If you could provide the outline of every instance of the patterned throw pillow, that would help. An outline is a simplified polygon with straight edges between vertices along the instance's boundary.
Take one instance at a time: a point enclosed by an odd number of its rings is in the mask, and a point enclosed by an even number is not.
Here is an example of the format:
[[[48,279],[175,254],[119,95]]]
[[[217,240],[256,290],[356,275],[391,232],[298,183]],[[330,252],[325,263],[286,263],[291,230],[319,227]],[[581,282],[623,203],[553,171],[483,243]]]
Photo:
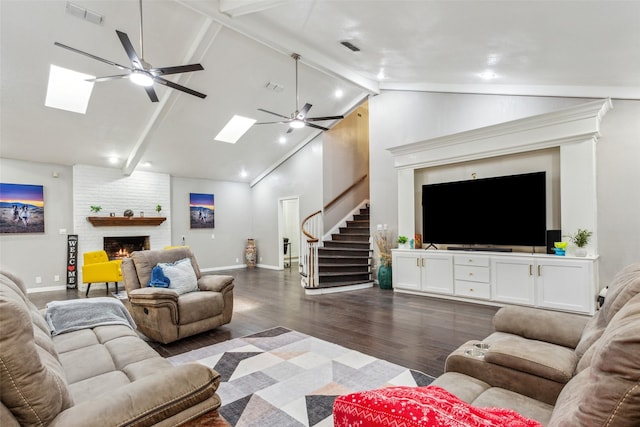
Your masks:
[[[152,271],[152,277],[149,286],[158,287],[166,287],[176,291],[179,295],[198,290],[197,283],[197,278],[189,258],[185,258],[172,263],[158,263]]]

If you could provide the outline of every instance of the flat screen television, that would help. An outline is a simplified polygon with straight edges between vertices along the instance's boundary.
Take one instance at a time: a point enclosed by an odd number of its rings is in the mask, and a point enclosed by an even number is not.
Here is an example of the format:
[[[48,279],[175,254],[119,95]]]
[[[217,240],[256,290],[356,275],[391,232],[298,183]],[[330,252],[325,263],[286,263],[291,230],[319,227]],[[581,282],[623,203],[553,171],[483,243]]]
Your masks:
[[[422,185],[422,196],[423,242],[427,244],[449,244],[503,246],[544,246],[546,242],[546,172],[531,173],[461,181]]]

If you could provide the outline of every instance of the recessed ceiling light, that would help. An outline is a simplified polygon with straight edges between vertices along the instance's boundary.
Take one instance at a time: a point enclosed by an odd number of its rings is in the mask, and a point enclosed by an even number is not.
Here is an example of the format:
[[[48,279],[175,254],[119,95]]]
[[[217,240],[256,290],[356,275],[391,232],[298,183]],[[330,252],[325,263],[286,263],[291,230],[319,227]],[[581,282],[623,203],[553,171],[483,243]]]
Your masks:
[[[279,141],[282,145],[283,144],[288,140],[283,136],[282,135],[279,139]]]
[[[479,75],[482,79],[489,80],[497,78],[497,76],[494,72],[490,70],[486,70],[486,71],[479,73]]]
[[[117,164],[119,160],[118,157],[114,156],[110,156],[112,157],[109,157],[109,163],[113,164]]]
[[[234,115],[232,118],[218,134],[214,139],[218,141],[230,143],[234,144],[239,140],[256,121],[255,119],[248,118],[238,115]]]
[[[385,77],[384,69],[382,67],[376,77],[379,80],[383,80]]]
[[[342,90],[341,89],[337,89],[334,93],[335,98],[339,98],[338,99],[342,98],[343,94],[344,94]]]
[[[50,70],[45,106],[83,114],[85,114],[94,84],[95,83],[86,81],[96,77],[61,67],[51,65]]]
[[[248,173],[243,169],[244,170],[241,170],[240,175],[243,179],[244,178],[248,176]]]
[[[147,161],[144,162],[143,163],[142,161],[141,166],[145,167],[149,167],[153,164],[151,162]]]

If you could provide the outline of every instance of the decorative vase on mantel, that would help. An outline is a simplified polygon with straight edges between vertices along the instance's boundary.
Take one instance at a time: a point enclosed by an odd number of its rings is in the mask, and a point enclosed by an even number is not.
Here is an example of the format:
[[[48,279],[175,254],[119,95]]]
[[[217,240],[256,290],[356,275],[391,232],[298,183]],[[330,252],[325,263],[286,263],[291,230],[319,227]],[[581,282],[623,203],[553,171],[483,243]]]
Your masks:
[[[380,289],[392,289],[392,269],[391,265],[380,264],[378,268],[378,282]]]
[[[578,257],[586,257],[587,253],[587,248],[585,247],[576,247],[575,251],[575,255]]]
[[[245,257],[246,263],[248,268],[253,268],[256,266],[257,256],[257,249],[255,244],[255,240],[252,238],[247,238],[247,245],[245,251]]]

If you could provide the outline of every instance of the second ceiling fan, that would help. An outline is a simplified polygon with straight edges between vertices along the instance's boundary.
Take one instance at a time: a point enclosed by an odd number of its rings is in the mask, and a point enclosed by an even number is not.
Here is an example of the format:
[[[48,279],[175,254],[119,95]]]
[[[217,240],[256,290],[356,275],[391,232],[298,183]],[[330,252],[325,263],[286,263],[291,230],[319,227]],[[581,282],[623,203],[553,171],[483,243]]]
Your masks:
[[[299,54],[295,53],[291,55],[295,62],[295,82],[296,104],[296,110],[289,116],[284,115],[260,108],[258,110],[277,116],[285,120],[280,121],[255,123],[256,124],[288,124],[289,128],[286,133],[291,133],[294,129],[306,127],[305,126],[325,131],[330,130],[327,128],[311,122],[334,120],[343,119],[343,115],[316,117],[306,117],[313,104],[307,103],[300,109],[298,108],[299,104],[298,87],[298,62],[300,58]]]

